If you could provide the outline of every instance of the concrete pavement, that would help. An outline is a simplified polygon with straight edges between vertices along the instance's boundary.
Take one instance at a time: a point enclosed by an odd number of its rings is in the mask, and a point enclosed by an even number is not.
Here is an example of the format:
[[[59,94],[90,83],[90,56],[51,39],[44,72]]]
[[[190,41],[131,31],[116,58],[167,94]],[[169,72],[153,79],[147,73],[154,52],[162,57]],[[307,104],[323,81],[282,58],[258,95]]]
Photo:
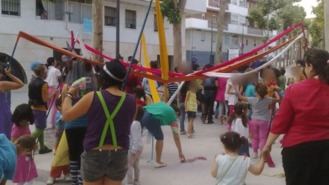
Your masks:
[[[192,158],[202,156],[207,158],[206,162],[201,160],[190,163],[185,163],[183,164],[179,162],[178,153],[173,140],[169,126],[163,128],[165,135],[165,144],[163,154],[163,161],[169,165],[165,168],[157,169],[153,168],[149,161],[151,152],[151,143],[147,136],[144,137],[145,142],[144,149],[140,163],[141,173],[141,185],[214,185],[216,181],[210,174],[210,169],[211,163],[215,155],[224,152],[223,147],[219,139],[219,135],[227,130],[227,128],[218,124],[207,125],[201,124],[200,118],[198,117],[195,122],[195,128],[196,132],[194,138],[189,139],[185,136],[181,137],[184,154],[188,158]],[[279,144],[274,144],[272,155],[277,167],[275,168],[268,168],[266,165],[264,172],[258,177],[248,174],[246,182],[247,185],[284,185],[285,183],[284,179],[282,176],[283,172],[280,152],[281,150]],[[52,158],[52,154],[48,154],[44,155],[36,155],[35,159],[38,170],[39,176],[34,183],[36,185],[45,185],[48,178],[49,171]],[[14,107],[18,104],[26,102],[27,97],[25,92],[15,92],[12,94],[13,106]],[[54,142],[54,130],[47,130],[46,137],[46,142],[49,146],[53,146]],[[60,185],[66,185],[70,183],[57,183]],[[10,181],[8,185],[12,185]]]

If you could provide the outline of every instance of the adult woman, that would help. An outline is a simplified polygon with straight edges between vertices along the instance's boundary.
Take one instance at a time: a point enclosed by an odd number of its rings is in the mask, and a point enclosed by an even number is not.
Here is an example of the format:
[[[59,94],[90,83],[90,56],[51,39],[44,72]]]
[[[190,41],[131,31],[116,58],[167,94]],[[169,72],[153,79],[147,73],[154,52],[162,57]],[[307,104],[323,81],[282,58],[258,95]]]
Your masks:
[[[54,102],[56,99],[58,95],[57,91],[59,88],[59,78],[61,77],[61,73],[59,69],[55,68],[57,67],[57,62],[53,57],[49,57],[47,60],[47,64],[48,70],[47,77],[45,80],[48,84],[48,93],[51,98],[50,97],[50,101],[48,101],[48,105],[50,110],[50,121],[52,128],[55,128],[55,118],[56,112],[57,110]]]
[[[161,161],[161,157],[162,155],[164,135],[161,126],[171,126],[172,131],[173,135],[174,141],[178,150],[180,160],[183,162],[185,161],[185,157],[183,154],[179,135],[178,130],[178,125],[176,121],[177,117],[176,116],[176,112],[170,106],[165,103],[161,102],[153,104],[144,107],[144,114],[141,120],[141,125],[144,127],[155,137],[156,141],[155,149],[156,151],[156,160],[154,166],[154,167],[159,168],[164,167],[167,165]]]
[[[30,104],[33,111],[34,116],[35,120],[35,124],[36,130],[32,133],[33,137],[37,138],[40,146],[39,154],[44,154],[49,153],[53,150],[51,150],[44,144],[44,131],[46,127],[46,123],[47,115],[46,117],[47,107],[47,102],[49,98],[48,95],[48,84],[43,80],[45,79],[47,75],[47,71],[45,65],[38,62],[35,62],[31,65],[31,69],[34,73],[28,87],[28,91],[29,103]]]
[[[287,185],[308,185],[312,184],[321,185],[325,185],[329,184],[329,106],[329,52],[317,49],[309,49],[305,55],[305,72],[308,79],[296,84],[292,85],[286,90],[284,98],[281,103],[280,108],[272,124],[271,131],[264,149],[266,152],[271,150],[271,146],[280,134],[285,134],[283,141],[283,149],[282,153],[284,170],[286,175],[286,181]]]
[[[11,124],[11,117],[10,104],[6,95],[6,91],[17,89],[23,87],[24,83],[19,79],[12,74],[11,73],[9,69],[0,69],[0,79],[0,129],[0,133],[4,133],[8,138],[10,138]],[[3,80],[7,77],[6,76],[12,81]],[[1,65],[0,68],[2,68]]]
[[[127,157],[129,145],[129,138],[130,124],[132,123],[135,111],[135,99],[132,95],[128,95],[120,90],[126,74],[125,67],[118,61],[116,60],[105,64],[101,73],[102,89],[99,93],[91,92],[82,97],[73,107],[72,104],[72,96],[78,89],[74,87],[70,87],[64,99],[63,106],[63,117],[64,121],[70,121],[87,114],[87,128],[84,140],[84,152],[81,157],[81,167],[83,180],[85,185],[120,185],[126,174],[127,170]]]

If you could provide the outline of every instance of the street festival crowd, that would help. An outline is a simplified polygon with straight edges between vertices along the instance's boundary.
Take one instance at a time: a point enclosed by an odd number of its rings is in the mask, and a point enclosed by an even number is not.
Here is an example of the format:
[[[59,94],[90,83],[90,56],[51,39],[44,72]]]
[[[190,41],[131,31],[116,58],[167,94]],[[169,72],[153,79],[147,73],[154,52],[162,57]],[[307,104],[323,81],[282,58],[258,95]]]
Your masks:
[[[195,138],[194,120],[200,115],[203,124],[219,124],[227,126],[227,132],[219,136],[225,150],[214,157],[211,167],[210,175],[216,178],[216,185],[244,185],[248,171],[256,176],[261,174],[266,163],[270,167],[276,167],[271,157],[271,145],[282,135],[278,141],[282,146],[282,159],[287,185],[329,185],[329,52],[318,49],[309,49],[302,60],[297,61],[291,69],[292,78],[286,78],[285,69],[267,67],[256,73],[238,78],[208,78],[186,82],[171,105],[164,103],[165,99],[159,102],[153,102],[149,81],[138,77],[132,73],[128,74],[126,88],[121,90],[128,70],[117,59],[106,63],[103,68],[96,69],[91,65],[63,55],[60,59],[49,58],[46,62],[34,62],[30,68],[33,73],[28,85],[28,95],[29,101],[14,108],[12,113],[6,93],[23,87],[23,82],[12,74],[10,68],[0,65],[0,184],[4,185],[9,180],[18,185],[32,184],[38,174],[33,155],[37,152],[44,155],[53,151],[44,141],[48,118],[50,127],[56,129],[56,144],[54,157],[47,184],[54,184],[56,179],[63,177],[75,185],[119,185],[126,177],[128,184],[136,185],[144,183],[140,177],[139,161],[143,148],[142,138],[146,130],[156,139],[154,168],[166,168],[166,163],[161,159],[164,136],[161,126],[170,126],[181,163],[187,161],[179,137]],[[162,98],[166,93],[170,98],[178,88],[179,83],[162,84],[156,81],[156,88]],[[183,65],[177,66],[174,70],[178,73],[188,74],[201,68],[196,61],[192,61],[191,66]],[[265,63],[258,61],[236,72],[249,71]],[[140,62],[129,56],[129,61],[135,64]],[[157,62],[151,62],[151,68],[158,68]],[[55,162],[66,157],[66,162]],[[259,161],[252,164],[251,159]],[[210,63],[203,68],[210,68]],[[36,128],[30,131],[31,125]]]

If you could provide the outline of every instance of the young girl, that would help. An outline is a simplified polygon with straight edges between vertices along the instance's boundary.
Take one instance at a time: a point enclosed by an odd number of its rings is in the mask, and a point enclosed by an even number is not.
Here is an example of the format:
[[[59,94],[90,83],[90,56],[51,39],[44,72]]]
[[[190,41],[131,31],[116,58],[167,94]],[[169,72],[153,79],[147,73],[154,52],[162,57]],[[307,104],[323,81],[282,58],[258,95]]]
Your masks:
[[[254,158],[258,158],[258,151],[262,150],[265,144],[267,137],[269,133],[271,117],[272,117],[272,106],[275,101],[276,100],[271,97],[267,97],[268,91],[267,87],[264,84],[260,83],[256,85],[256,97],[247,97],[241,96],[239,93],[239,98],[243,101],[244,101],[248,102],[251,106],[252,110],[252,114],[251,118],[252,118],[249,124],[250,130],[251,135],[252,133],[252,146],[254,154]],[[269,159],[267,162],[270,167],[275,167],[275,164]]]
[[[265,158],[263,154],[261,159],[258,163],[253,165],[249,157],[243,156],[239,156],[239,151],[242,141],[241,137],[238,133],[234,132],[228,132],[219,137],[223,145],[224,145],[225,153],[221,155],[217,155],[213,161],[211,171],[211,175],[217,180],[216,185],[241,185],[245,184],[246,175],[248,171],[255,175],[260,175],[264,168]]]
[[[188,117],[188,128],[187,132],[188,138],[192,138],[193,132],[194,132],[194,128],[193,124],[195,117],[196,119],[197,105],[197,99],[196,95],[197,89],[196,85],[192,82],[191,83],[190,81],[188,90],[189,89],[186,94],[185,103],[185,107]]]
[[[243,140],[243,144],[242,142],[239,152],[239,155],[244,155],[249,157],[249,142],[248,144],[249,132],[247,122],[248,122],[247,111],[247,107],[246,105],[241,103],[237,103],[234,108],[234,112],[230,117],[229,122],[231,125],[231,131],[235,132],[240,134],[241,138]]]
[[[4,134],[0,134],[0,183],[1,185],[5,185],[7,180],[9,180],[13,179],[15,171],[17,156],[27,156],[27,157],[31,156],[33,152],[36,148],[36,142],[34,138],[30,136],[23,136],[16,140],[15,145],[9,141],[5,135]]]
[[[13,114],[12,119],[13,125],[11,134],[11,138],[14,143],[17,142],[18,139],[23,136],[30,136],[31,134],[29,127],[29,125],[33,123],[34,121],[32,110],[28,104],[22,104],[18,106],[17,106]],[[14,174],[13,182],[17,184],[18,185],[28,185],[32,184],[33,179],[37,177],[37,172],[35,164],[32,155],[17,155],[17,159],[15,175]]]
[[[142,134],[142,129],[140,121],[143,115],[143,108],[142,106],[138,106],[135,116],[135,118],[131,126],[130,133],[130,143],[128,159],[128,170],[127,174],[128,180],[128,184],[133,185],[139,185],[140,183],[139,179],[140,175],[139,162],[141,154],[143,149]]]
[[[50,150],[44,143],[44,130],[46,127],[46,114],[47,110],[48,92],[48,84],[43,80],[46,78],[47,74],[45,65],[42,64],[38,62],[34,62],[31,66],[31,70],[35,73],[34,74],[29,84],[28,89],[29,104],[30,104],[33,111],[34,116],[35,120],[35,125],[36,129],[32,135],[38,140],[40,147],[39,154],[44,154],[49,153],[53,150]]]

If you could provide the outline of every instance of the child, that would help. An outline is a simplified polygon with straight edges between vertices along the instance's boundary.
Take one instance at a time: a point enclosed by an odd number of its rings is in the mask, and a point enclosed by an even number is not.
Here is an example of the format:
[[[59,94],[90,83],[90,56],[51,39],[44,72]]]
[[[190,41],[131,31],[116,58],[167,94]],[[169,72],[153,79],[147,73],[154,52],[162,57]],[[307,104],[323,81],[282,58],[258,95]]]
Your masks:
[[[143,108],[142,106],[138,106],[135,116],[135,120],[133,122],[131,126],[130,133],[130,146],[128,158],[128,170],[127,174],[128,180],[128,184],[135,185],[139,185],[140,183],[139,179],[140,175],[139,162],[141,154],[143,149],[142,136],[142,129],[140,121],[143,115]]]
[[[246,97],[239,95],[239,98],[243,101],[244,101],[248,102],[251,106],[252,110],[252,114],[251,118],[252,118],[249,124],[250,128],[250,132],[252,135],[252,146],[254,153],[254,158],[258,158],[258,151],[263,149],[264,146],[269,132],[270,127],[270,123],[272,115],[272,106],[275,101],[276,100],[272,98],[267,96],[268,92],[267,88],[264,84],[260,83],[259,82],[256,86],[256,97]],[[269,167],[275,167],[275,165],[271,159],[268,159],[268,163]]]
[[[49,153],[53,150],[50,150],[44,143],[44,131],[46,127],[46,120],[47,106],[47,102],[49,98],[48,95],[48,84],[43,80],[46,78],[47,74],[45,65],[42,64],[38,62],[34,62],[31,66],[31,70],[35,73],[34,74],[29,84],[28,89],[29,104],[30,104],[33,111],[34,116],[35,120],[35,125],[36,129],[32,135],[38,140],[40,147],[39,154],[44,154]]]
[[[14,176],[17,157],[18,156],[25,156],[30,157],[35,149],[36,147],[36,142],[34,138],[30,136],[23,136],[17,139],[15,143],[15,145],[10,142],[4,134],[0,134],[0,183],[1,185],[5,185],[7,180],[11,180]]]
[[[192,138],[193,132],[194,132],[194,128],[193,124],[195,117],[196,119],[197,105],[197,99],[196,95],[197,89],[196,85],[192,82],[191,83],[190,81],[188,90],[189,89],[186,94],[185,103],[185,111],[187,112],[188,118],[188,130],[187,132],[188,138]]]
[[[231,131],[239,133],[242,139],[243,139],[243,143],[242,143],[239,151],[239,155],[244,155],[249,157],[249,144],[248,142],[249,134],[247,122],[248,122],[247,112],[247,108],[244,104],[240,103],[237,103],[234,108],[234,112],[230,117],[229,122],[231,125]]]
[[[241,185],[245,184],[246,175],[248,171],[255,175],[260,175],[264,168],[265,158],[262,154],[261,160],[256,164],[251,164],[250,158],[245,156],[239,156],[239,150],[241,146],[242,141],[241,137],[238,133],[234,132],[228,132],[219,137],[223,145],[224,145],[225,153],[221,155],[217,155],[213,161],[211,171],[211,175],[217,179],[216,185]]]
[[[23,136],[30,136],[31,134],[29,127],[30,124],[33,124],[34,120],[34,116],[33,115],[32,110],[28,104],[22,104],[18,106],[15,108],[12,118],[13,125],[11,134],[11,138],[14,143],[17,142],[18,139]],[[32,155],[17,155],[17,159],[15,175],[14,174],[13,182],[17,184],[18,185],[27,185],[32,184],[33,179],[37,177],[37,172],[35,164]]]

